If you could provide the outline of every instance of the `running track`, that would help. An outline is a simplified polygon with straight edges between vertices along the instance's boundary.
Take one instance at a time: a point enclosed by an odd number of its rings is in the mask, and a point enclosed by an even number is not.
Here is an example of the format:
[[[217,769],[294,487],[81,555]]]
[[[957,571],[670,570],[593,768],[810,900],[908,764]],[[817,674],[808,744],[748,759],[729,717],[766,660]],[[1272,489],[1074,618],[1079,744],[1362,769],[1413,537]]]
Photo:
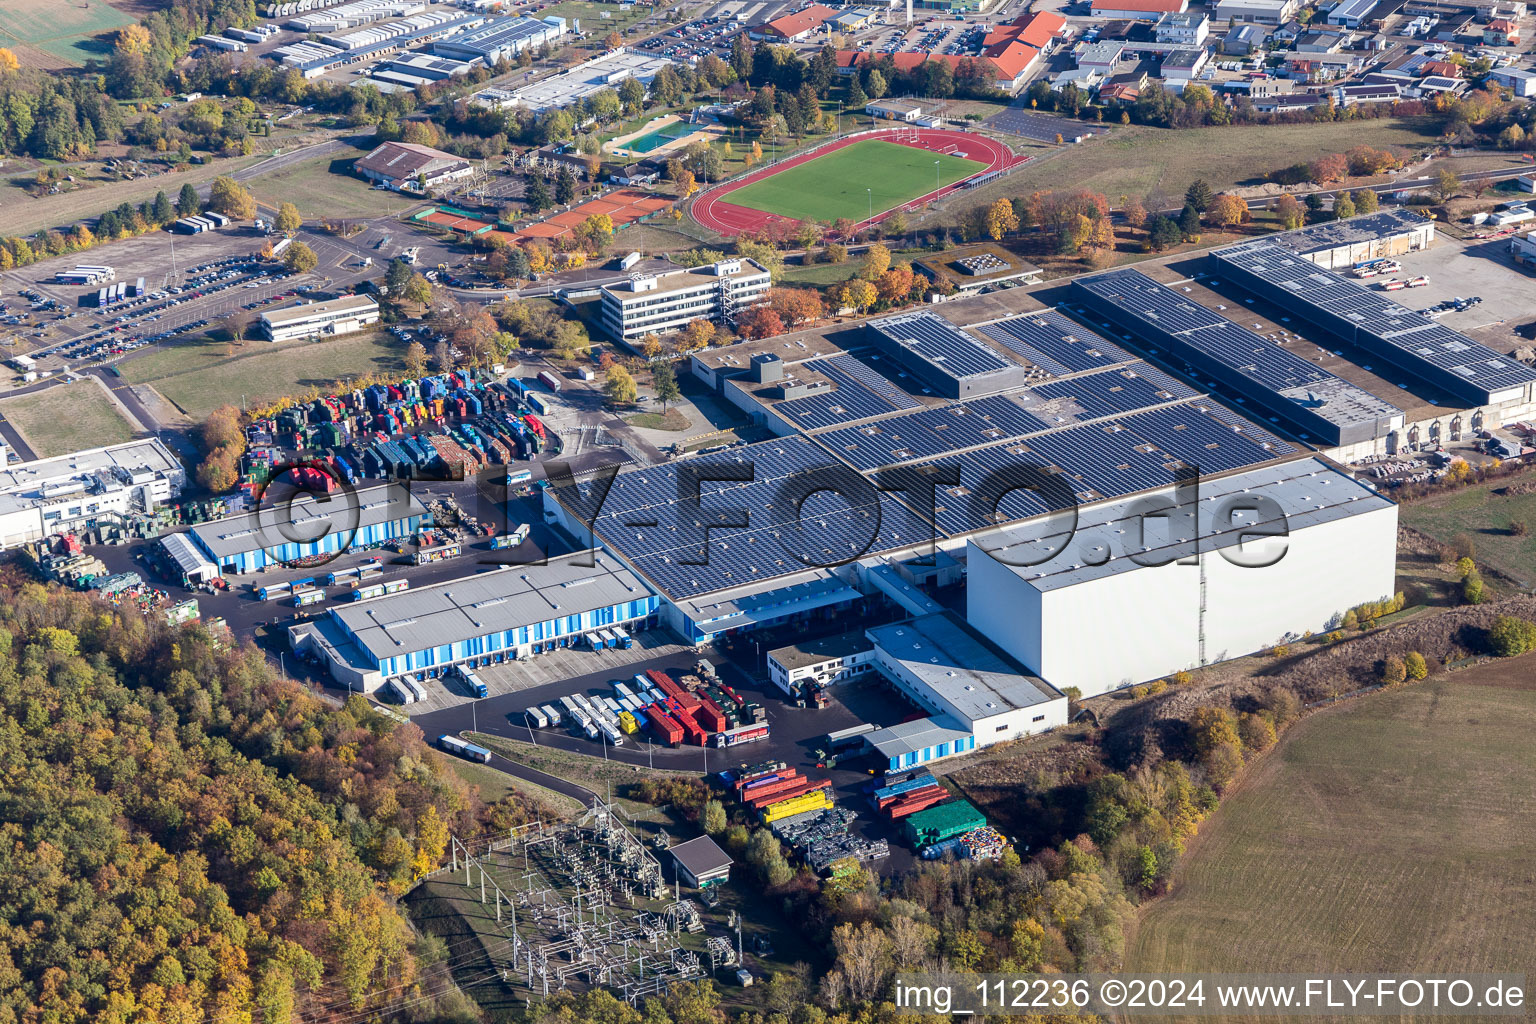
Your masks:
[[[701,194],[691,206],[692,217],[704,226],[727,236],[757,233],[773,222],[795,223],[792,219],[727,202],[731,192],[785,170],[858,142],[874,138],[944,154],[960,156],[988,164],[978,175],[1008,169],[1028,159],[1016,156],[1008,146],[981,135],[949,129],[917,129],[900,127],[860,133],[834,142],[715,187]],[[913,199],[902,208],[913,209],[935,200],[961,187],[962,181]],[[878,221],[895,211],[893,207],[856,226],[862,228]]]

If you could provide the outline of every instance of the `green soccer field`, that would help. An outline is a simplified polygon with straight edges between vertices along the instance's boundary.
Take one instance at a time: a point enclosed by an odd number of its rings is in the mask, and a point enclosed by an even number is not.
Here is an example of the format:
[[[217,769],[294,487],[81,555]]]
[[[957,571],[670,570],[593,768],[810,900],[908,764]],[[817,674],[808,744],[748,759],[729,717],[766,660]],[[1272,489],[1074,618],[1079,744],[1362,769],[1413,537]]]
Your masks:
[[[821,156],[722,196],[724,202],[799,220],[832,221],[844,217],[857,222],[903,204],[943,186],[949,185],[985,170],[985,163],[878,140],[866,140]]]

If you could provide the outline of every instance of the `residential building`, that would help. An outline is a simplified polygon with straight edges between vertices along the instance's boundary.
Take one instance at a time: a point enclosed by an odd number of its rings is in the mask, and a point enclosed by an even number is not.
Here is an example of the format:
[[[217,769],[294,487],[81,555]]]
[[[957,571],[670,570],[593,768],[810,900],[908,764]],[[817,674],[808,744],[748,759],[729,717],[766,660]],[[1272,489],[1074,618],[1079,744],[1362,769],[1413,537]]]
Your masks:
[[[0,456],[0,550],[6,550],[93,522],[125,518],[137,512],[149,512],[179,497],[186,478],[181,462],[159,438],[150,438],[21,463],[7,463]]]
[[[380,318],[379,306],[375,300],[361,295],[344,295],[333,299],[306,303],[265,312],[260,315],[260,328],[269,341],[280,341],[346,334],[378,322]]]
[[[1219,0],[1215,7],[1215,17],[1217,21],[1246,22],[1276,26],[1281,25],[1292,19],[1300,6],[1299,0]]]
[[[1400,87],[1396,84],[1382,83],[1343,86],[1333,90],[1332,94],[1336,106],[1345,107],[1373,103],[1396,103],[1402,96]]]
[[[353,164],[354,171],[368,179],[385,185],[393,190],[421,192],[446,182],[474,174],[472,165],[460,157],[424,145],[395,141],[383,142]]]
[[[1503,18],[1493,19],[1483,30],[1482,37],[1484,45],[1495,46],[1518,46],[1520,41],[1520,32],[1518,24],[1511,20]]]
[[[631,346],[648,333],[660,334],[680,329],[693,319],[729,319],[738,312],[761,301],[770,286],[770,272],[751,259],[729,259],[709,266],[654,275],[636,275],[623,285],[602,287],[601,293],[600,323],[610,336]]]
[[[1183,13],[1167,13],[1158,18],[1154,26],[1154,35],[1157,42],[1177,45],[1181,47],[1196,47],[1204,45],[1209,33],[1209,18],[1202,12],[1185,12]]]
[[[1224,54],[1240,56],[1244,56],[1262,49],[1269,36],[1269,30],[1262,25],[1253,23],[1243,23],[1232,26],[1222,39],[1221,49]]]

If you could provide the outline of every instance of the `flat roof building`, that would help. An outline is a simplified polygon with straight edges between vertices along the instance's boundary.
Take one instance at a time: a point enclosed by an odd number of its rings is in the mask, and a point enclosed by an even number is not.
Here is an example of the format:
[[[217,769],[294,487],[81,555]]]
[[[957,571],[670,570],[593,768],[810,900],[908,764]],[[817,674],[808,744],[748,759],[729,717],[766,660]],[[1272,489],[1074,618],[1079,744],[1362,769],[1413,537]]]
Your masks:
[[[635,275],[624,285],[601,288],[600,323],[609,336],[631,345],[647,333],[663,334],[680,329],[694,319],[731,320],[738,313],[762,300],[771,283],[770,272],[748,257],[721,261],[706,267],[679,270],[658,274]]]
[[[511,59],[524,50],[535,48],[558,39],[566,31],[559,19],[543,20],[519,16],[493,19],[481,27],[433,43],[433,52],[438,56],[466,62],[477,61],[487,66]]]
[[[1020,387],[1030,382],[1032,374],[1029,368],[1007,358],[990,346],[966,333],[947,320],[932,313],[921,311],[894,315],[866,322],[866,330],[872,342],[882,355],[895,361],[939,395],[950,398],[978,397]]]
[[[60,532],[69,531],[90,521],[151,511],[178,496],[185,483],[185,472],[177,456],[156,437],[25,462],[11,463],[0,469],[0,550],[12,548]]]
[[[671,64],[671,60],[620,48],[552,76],[508,92],[487,89],[473,100],[489,107],[522,106],[536,113],[572,105],[605,88],[615,87],[629,77],[648,87],[662,68]]]
[[[330,608],[326,616],[290,634],[296,650],[307,649],[323,657],[336,681],[370,693],[392,677],[410,673],[435,678],[454,665],[478,666],[526,658],[546,650],[569,646],[586,632],[616,625],[639,629],[652,625],[660,601],[639,577],[606,552],[588,550],[551,558],[548,563],[512,566],[431,586]]]
[[[245,573],[311,556],[360,549],[408,537],[417,532],[425,508],[409,489],[395,483],[319,497],[299,495],[292,501],[276,502],[256,510],[196,525],[187,534],[199,550],[225,572]]]
[[[1326,269],[1345,270],[1371,260],[1397,257],[1429,247],[1435,239],[1435,222],[1409,210],[1384,210],[1343,220],[1324,222],[1270,236],[1269,240]]]
[[[913,268],[936,283],[946,282],[959,294],[967,294],[995,288],[1006,282],[1021,284],[1037,284],[1043,276],[1042,269],[993,243],[981,243],[918,259],[913,262]]]
[[[943,612],[867,630],[875,651],[875,665],[897,690],[930,712],[933,717],[868,733],[865,742],[886,758],[891,771],[1041,732],[1066,724],[1067,698],[1053,687],[1030,673],[951,612]]]
[[[1233,22],[1250,22],[1274,26],[1281,25],[1293,18],[1300,6],[1299,0],[1219,0],[1215,7],[1215,19]]]
[[[306,303],[262,313],[260,317],[261,330],[270,341],[277,341],[339,335],[353,332],[378,322],[380,318],[379,307],[376,301],[365,296],[345,295],[333,299]]]

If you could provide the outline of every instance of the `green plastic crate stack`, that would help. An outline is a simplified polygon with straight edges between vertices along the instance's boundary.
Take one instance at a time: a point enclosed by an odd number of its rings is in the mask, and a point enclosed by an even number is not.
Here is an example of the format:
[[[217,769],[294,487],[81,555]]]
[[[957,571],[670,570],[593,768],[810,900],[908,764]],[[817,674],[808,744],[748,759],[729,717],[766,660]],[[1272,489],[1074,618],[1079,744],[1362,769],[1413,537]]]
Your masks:
[[[905,826],[909,840],[916,847],[920,848],[987,826],[986,817],[969,802],[963,799],[956,799],[913,814],[906,819]]]

